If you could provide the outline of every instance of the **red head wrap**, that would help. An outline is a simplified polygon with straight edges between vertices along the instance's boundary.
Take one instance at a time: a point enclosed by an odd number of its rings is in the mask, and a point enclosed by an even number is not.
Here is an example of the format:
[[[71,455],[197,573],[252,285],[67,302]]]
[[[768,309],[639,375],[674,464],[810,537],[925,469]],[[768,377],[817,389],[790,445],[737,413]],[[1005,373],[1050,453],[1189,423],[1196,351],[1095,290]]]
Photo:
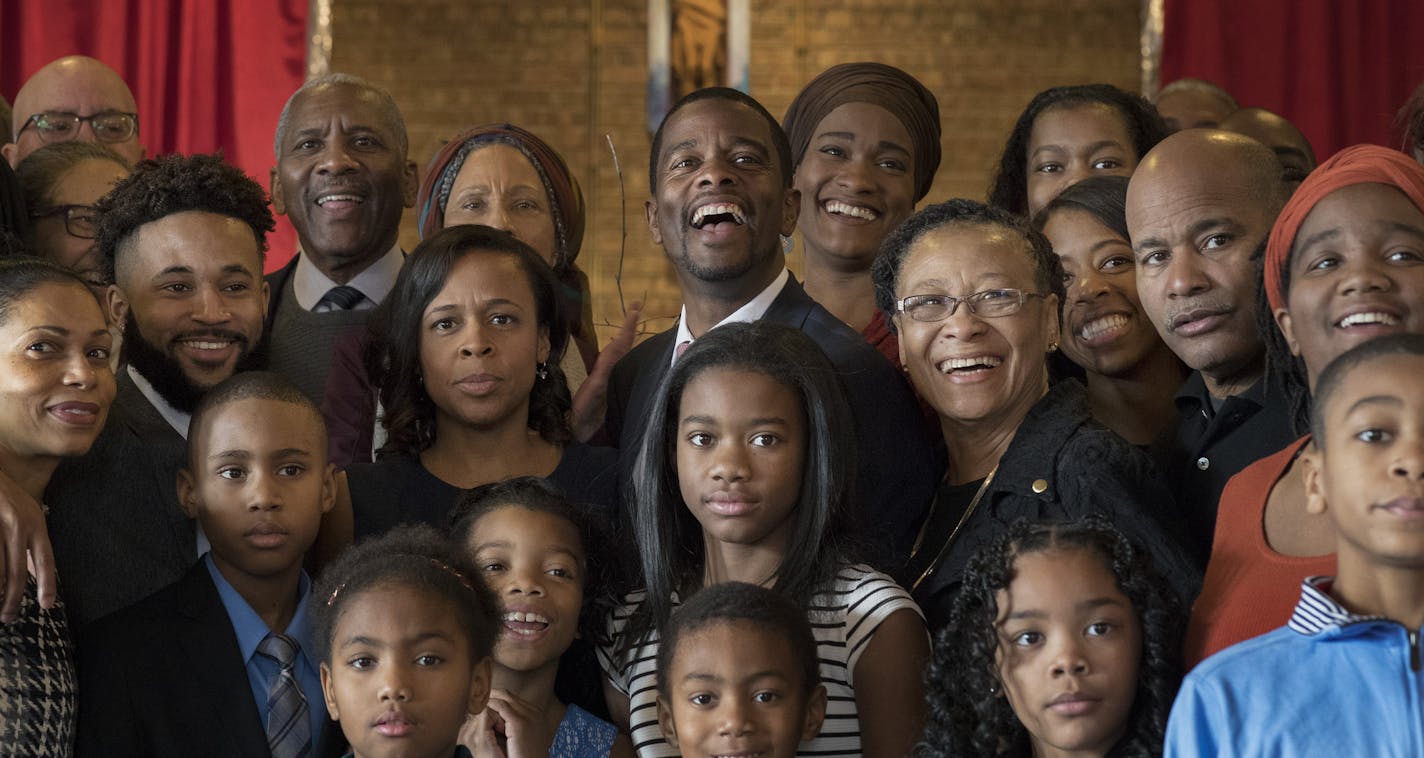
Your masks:
[[[1424,212],[1424,168],[1402,153],[1388,148],[1366,144],[1345,148],[1313,170],[1296,191],[1279,215],[1270,234],[1264,261],[1264,286],[1272,310],[1286,307],[1282,283],[1297,233],[1312,209],[1328,195],[1339,189],[1357,184],[1380,183],[1398,188]]]

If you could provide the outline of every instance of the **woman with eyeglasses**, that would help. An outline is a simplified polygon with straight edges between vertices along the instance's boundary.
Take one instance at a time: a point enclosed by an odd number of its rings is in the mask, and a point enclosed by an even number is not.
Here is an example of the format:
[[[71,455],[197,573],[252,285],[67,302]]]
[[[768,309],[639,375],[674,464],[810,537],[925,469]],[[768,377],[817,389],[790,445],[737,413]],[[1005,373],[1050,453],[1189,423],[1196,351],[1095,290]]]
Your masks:
[[[943,625],[968,557],[1016,518],[1067,520],[1099,512],[1152,553],[1185,603],[1191,602],[1201,574],[1181,546],[1182,529],[1170,494],[1146,455],[1092,419],[1083,385],[1069,378],[1050,386],[1046,359],[1059,343],[1059,304],[1064,296],[1062,267],[1045,238],[1016,216],[971,200],[952,200],[917,212],[887,238],[872,270],[877,299],[899,336],[900,357],[919,395],[939,414],[946,468],[940,488],[928,509],[901,580],[924,610],[933,630]]]
[[[111,190],[115,183],[132,172],[126,160],[109,148],[96,143],[77,141],[49,143],[24,158],[16,169],[30,218],[27,242],[33,253],[75,272],[102,298],[105,289],[112,281],[111,264],[99,254],[94,244],[97,222],[96,202]]]

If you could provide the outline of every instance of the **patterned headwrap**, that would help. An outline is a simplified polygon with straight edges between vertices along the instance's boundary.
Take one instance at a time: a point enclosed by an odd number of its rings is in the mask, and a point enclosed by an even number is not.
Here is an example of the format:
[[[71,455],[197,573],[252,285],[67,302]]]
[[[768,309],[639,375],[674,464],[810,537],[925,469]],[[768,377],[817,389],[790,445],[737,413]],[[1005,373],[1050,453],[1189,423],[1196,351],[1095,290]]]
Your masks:
[[[435,155],[428,167],[420,188],[418,201],[420,237],[424,240],[444,227],[444,212],[449,199],[453,183],[468,156],[477,148],[491,144],[505,144],[516,148],[529,160],[539,174],[553,211],[556,245],[554,269],[562,274],[573,266],[580,249],[584,230],[584,204],[580,188],[562,157],[542,139],[522,128],[509,124],[487,124],[469,128],[454,137]]]
[[[941,159],[941,127],[937,99],[924,85],[903,70],[882,63],[859,62],[835,65],[818,75],[797,95],[782,120],[791,145],[793,166],[799,166],[819,123],[835,108],[846,103],[863,102],[879,106],[887,110],[903,124],[911,137],[914,156],[915,200],[919,201],[929,192]]]
[[[1419,208],[1424,212],[1424,168],[1403,153],[1375,145],[1364,144],[1345,148],[1313,170],[1295,192],[1277,218],[1270,234],[1264,261],[1264,284],[1268,300],[1273,310],[1286,307],[1283,280],[1298,231],[1313,208],[1328,195],[1339,189],[1357,184],[1378,183],[1397,187]]]

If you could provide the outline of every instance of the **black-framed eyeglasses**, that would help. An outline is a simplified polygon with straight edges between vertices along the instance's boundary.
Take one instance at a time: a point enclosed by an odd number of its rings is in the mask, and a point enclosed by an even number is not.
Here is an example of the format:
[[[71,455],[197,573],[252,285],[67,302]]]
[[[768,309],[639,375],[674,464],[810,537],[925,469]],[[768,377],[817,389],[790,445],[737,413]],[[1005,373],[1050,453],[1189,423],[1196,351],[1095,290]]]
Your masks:
[[[138,127],[137,114],[117,111],[107,111],[87,116],[81,116],[72,112],[47,111],[33,114],[21,128],[20,133],[33,126],[42,141],[48,143],[71,141],[77,137],[82,123],[88,122],[96,138],[101,142],[114,143],[128,140],[136,134]]]
[[[31,219],[40,219],[63,214],[66,231],[72,236],[83,239],[94,239],[97,235],[97,228],[99,217],[99,211],[94,206],[84,205],[61,205],[30,213]]]
[[[961,298],[938,294],[910,295],[895,302],[895,313],[908,314],[912,320],[923,322],[939,322],[953,315],[960,304],[966,305],[971,313],[981,317],[990,318],[1012,315],[1020,310],[1028,299],[1046,297],[1041,293],[1026,292],[1018,289],[1001,288],[981,291]]]

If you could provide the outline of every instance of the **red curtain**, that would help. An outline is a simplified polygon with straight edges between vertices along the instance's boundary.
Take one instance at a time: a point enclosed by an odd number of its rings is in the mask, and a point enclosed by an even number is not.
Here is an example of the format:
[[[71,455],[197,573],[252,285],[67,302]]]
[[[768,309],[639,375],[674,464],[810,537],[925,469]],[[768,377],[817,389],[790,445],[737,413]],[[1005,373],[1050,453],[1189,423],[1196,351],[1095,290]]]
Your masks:
[[[116,69],[134,92],[140,117],[140,136],[150,155],[222,151],[229,162],[241,168],[266,188],[273,163],[273,134],[282,105],[304,79],[308,0],[5,0],[0,3],[0,91],[10,103],[25,80],[46,63],[69,54],[86,54]],[[269,270],[285,262],[296,248],[296,235],[284,219],[279,219],[278,234],[270,236]]]
[[[1311,141],[1320,161],[1349,145],[1368,142],[1399,148],[1399,139],[1392,126],[1394,116],[1424,76],[1424,2],[1408,0],[1165,0],[1161,71],[1162,83],[1189,76],[1211,80],[1233,94],[1242,106],[1263,106],[1293,121]]]

